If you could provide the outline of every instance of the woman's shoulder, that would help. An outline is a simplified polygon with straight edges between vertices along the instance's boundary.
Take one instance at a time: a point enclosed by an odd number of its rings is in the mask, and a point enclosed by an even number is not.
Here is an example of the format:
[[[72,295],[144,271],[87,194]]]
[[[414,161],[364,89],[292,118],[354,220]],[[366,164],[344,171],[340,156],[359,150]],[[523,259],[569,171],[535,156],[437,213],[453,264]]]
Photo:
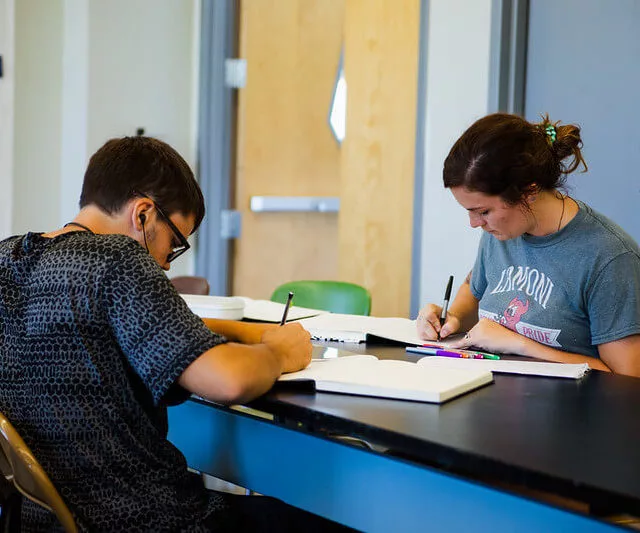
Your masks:
[[[628,252],[637,255],[640,259],[640,248],[634,238],[623,228],[607,216],[599,212],[583,202],[576,200],[580,208],[582,230],[580,232],[582,239],[591,239],[594,241],[593,245],[597,244],[600,249],[621,253]]]

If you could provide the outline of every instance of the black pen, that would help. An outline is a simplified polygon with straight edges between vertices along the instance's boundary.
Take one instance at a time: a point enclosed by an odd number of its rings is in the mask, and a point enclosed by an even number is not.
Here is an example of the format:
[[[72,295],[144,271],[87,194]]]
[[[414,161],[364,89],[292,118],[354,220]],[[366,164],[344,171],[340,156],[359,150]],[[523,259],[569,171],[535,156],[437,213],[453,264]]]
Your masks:
[[[287,300],[285,304],[283,315],[279,326],[283,326],[286,322],[287,317],[294,293],[290,291],[288,294],[288,296]]]
[[[451,294],[452,287],[454,276],[450,276],[446,287],[443,305],[440,317],[440,325],[441,327],[445,324],[449,302]],[[438,342],[440,339],[440,334],[438,331]]]

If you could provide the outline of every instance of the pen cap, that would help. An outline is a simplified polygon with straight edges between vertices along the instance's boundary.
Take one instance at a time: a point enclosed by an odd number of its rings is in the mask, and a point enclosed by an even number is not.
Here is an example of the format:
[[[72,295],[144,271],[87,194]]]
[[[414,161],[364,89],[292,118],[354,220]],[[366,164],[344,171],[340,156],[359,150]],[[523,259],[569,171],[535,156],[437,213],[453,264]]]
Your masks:
[[[454,277],[452,274],[449,278],[446,288],[444,300],[449,300],[450,298]]]

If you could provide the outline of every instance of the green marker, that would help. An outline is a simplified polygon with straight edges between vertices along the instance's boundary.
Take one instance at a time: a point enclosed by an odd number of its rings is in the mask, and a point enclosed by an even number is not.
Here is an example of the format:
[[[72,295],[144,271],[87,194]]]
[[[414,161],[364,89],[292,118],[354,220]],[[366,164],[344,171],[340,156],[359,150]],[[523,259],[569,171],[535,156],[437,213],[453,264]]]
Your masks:
[[[474,351],[473,353],[483,356],[484,359],[496,360],[500,360],[500,356],[493,354],[489,354],[487,353]]]

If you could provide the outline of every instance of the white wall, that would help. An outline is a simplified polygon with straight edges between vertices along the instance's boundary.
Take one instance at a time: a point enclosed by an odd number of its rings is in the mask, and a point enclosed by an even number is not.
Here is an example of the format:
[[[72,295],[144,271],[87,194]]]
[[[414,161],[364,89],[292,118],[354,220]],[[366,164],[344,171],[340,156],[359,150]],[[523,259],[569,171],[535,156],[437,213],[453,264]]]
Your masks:
[[[59,209],[58,222],[52,226],[60,226],[73,219],[78,209],[78,200],[85,168],[88,159],[87,136],[88,123],[91,110],[88,105],[89,87],[88,81],[90,40],[88,31],[89,5],[86,0],[64,0],[63,9],[63,30],[62,93],[60,184],[58,201]]]
[[[60,161],[61,133],[63,0],[20,0],[15,3],[15,82],[14,105],[14,150],[13,215],[12,232],[45,231],[57,227],[59,219]]]
[[[13,146],[14,80],[14,0],[0,0],[0,55],[3,59],[3,76],[0,80],[0,240],[11,234],[12,203]]]
[[[110,137],[135,133],[136,128],[144,127],[147,135],[153,135],[169,143],[189,159],[193,154],[191,131],[192,70],[194,1],[166,0],[92,0],[90,4],[89,34],[90,38],[89,61],[89,108],[91,112],[88,133],[88,147],[91,154]]]
[[[473,266],[480,232],[469,227],[466,211],[459,206],[442,184],[442,170],[444,161],[453,143],[472,122],[488,112],[491,21],[491,0],[430,0],[428,21],[426,97],[426,116],[418,118],[425,121],[425,172],[422,253],[422,270],[420,282],[421,305],[430,302],[441,302],[449,275],[454,275],[456,289]]]
[[[197,125],[194,102],[197,95],[194,85],[197,81],[193,73],[198,67],[197,58],[199,53],[195,21],[199,19],[199,5],[193,0],[91,0],[89,10],[89,51],[87,155],[93,154],[108,138],[134,134],[138,127],[145,128],[145,134],[156,137],[172,145],[194,169],[196,161],[195,129]],[[192,273],[195,253],[184,255],[173,263],[170,275]],[[82,179],[81,175],[76,186],[78,197]]]
[[[56,228],[75,217],[85,167],[91,154],[110,138],[134,134],[139,127],[174,146],[194,169],[196,149],[197,58],[198,54],[199,0],[19,0],[16,4],[16,71],[13,232],[44,231]],[[172,266],[172,275],[192,272],[193,254],[186,254]]]

